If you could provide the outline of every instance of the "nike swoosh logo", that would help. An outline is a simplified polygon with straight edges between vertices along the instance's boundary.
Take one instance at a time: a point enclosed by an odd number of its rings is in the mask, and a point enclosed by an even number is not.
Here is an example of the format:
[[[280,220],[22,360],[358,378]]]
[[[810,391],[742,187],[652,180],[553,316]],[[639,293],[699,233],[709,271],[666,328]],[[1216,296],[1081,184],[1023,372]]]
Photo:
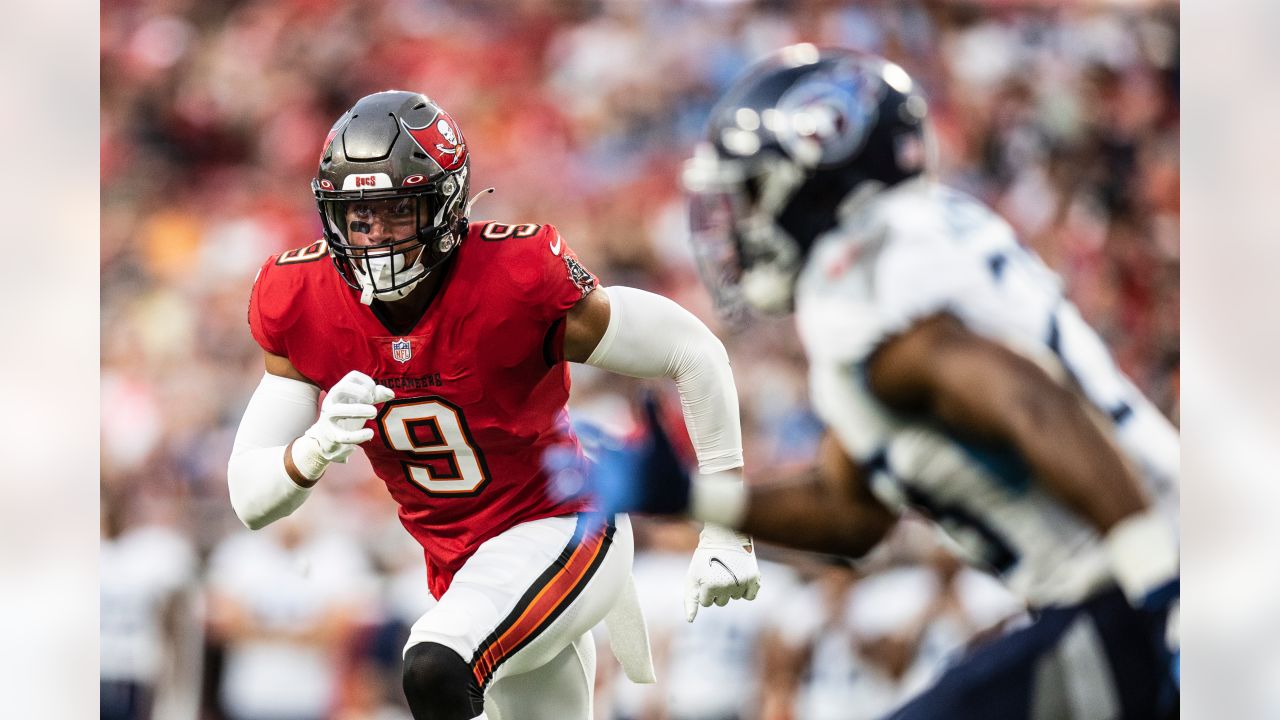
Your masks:
[[[550,244],[550,249],[554,255],[559,256],[561,251],[562,241],[562,237],[557,234],[554,243]]]
[[[735,584],[741,584],[741,582],[733,571],[722,561],[717,558],[711,558],[708,562],[709,565],[714,564],[720,565],[732,577]]]

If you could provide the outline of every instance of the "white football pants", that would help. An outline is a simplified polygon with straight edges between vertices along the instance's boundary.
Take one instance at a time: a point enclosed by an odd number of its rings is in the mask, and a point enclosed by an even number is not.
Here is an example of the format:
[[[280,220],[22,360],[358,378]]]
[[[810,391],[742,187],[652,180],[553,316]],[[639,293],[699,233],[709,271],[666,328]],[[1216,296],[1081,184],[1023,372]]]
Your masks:
[[[595,670],[595,647],[589,630],[604,619],[627,585],[634,552],[630,522],[626,515],[618,515],[614,524],[602,524],[599,518],[582,514],[525,522],[483,543],[455,575],[450,586],[437,603],[413,625],[405,649],[422,642],[435,642],[452,649],[470,665],[473,676],[485,694],[488,720],[590,720]]]

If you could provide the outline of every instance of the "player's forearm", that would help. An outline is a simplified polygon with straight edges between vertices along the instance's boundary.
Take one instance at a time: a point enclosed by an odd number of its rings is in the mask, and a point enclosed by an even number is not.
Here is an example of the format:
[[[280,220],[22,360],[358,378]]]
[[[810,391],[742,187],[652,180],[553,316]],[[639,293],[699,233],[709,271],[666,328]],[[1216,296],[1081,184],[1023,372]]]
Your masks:
[[[610,308],[608,327],[586,363],[609,371],[640,378],[669,378],[675,381],[681,397],[685,420],[702,473],[712,473],[742,467],[742,440],[737,394],[727,354],[721,342],[702,322],[677,304],[664,297],[632,288],[612,287],[600,289],[607,291]]]
[[[893,518],[886,511],[863,507],[845,495],[837,493],[814,472],[804,477],[749,487],[726,483],[715,477],[698,476],[694,479],[690,494],[690,514],[694,519],[735,529],[761,540],[797,549],[856,557],[863,555],[881,539],[893,523]]]
[[[746,507],[738,529],[758,539],[798,549],[839,555],[854,558],[863,556],[881,540],[894,522],[892,516],[866,508],[834,493],[826,484],[812,476],[797,480],[783,481],[752,487],[748,490]]]
[[[748,488],[739,483],[719,481],[725,473],[694,476],[689,493],[689,513],[695,519],[736,529],[760,539],[798,549],[857,557],[862,556],[880,541],[896,521],[896,516],[870,494],[858,464],[849,458],[833,435],[828,434],[821,443],[815,466],[801,477],[781,480]]]
[[[239,601],[215,588],[209,591],[208,600],[208,620],[210,629],[221,642],[228,644],[260,638],[263,630],[255,621],[249,610]]]
[[[285,469],[286,446],[248,449],[232,456],[228,465],[228,485],[231,504],[241,522],[250,529],[256,530],[290,514],[305,502],[311,488],[299,485]]]
[[[305,475],[298,470],[292,445],[314,419],[318,390],[308,384],[267,373],[262,379],[250,400],[239,426],[228,465],[228,485],[230,500],[238,518],[250,529],[258,529],[290,514],[304,502],[310,491]]]
[[[321,616],[306,622],[292,624],[288,627],[278,628],[267,634],[292,643],[320,648],[337,648],[345,638],[349,636],[355,625],[353,611],[345,607],[338,607],[330,610]]]

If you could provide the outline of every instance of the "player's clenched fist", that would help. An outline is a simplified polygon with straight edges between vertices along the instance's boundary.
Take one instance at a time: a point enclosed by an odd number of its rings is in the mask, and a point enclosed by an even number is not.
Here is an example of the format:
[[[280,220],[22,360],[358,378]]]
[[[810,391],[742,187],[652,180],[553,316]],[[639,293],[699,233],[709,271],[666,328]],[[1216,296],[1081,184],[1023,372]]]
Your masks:
[[[753,600],[760,589],[760,573],[750,536],[709,523],[702,530],[699,544],[694,553],[686,578],[685,608],[687,622],[693,622],[699,606],[708,607],[713,603],[722,607],[732,599]]]
[[[378,404],[394,398],[394,391],[378,384],[365,373],[352,371],[331,387],[321,406],[319,418],[293,445],[291,452],[295,465],[301,474],[311,480],[318,479],[330,462],[344,462],[357,445],[373,438],[374,429],[364,427],[367,420],[376,417]]]

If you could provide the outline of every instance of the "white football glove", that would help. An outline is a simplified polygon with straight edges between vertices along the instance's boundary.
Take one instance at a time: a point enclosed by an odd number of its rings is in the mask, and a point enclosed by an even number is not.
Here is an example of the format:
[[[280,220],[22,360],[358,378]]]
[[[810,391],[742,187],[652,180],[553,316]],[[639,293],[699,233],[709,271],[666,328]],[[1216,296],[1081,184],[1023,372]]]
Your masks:
[[[318,479],[331,462],[345,462],[357,445],[373,438],[375,430],[363,427],[367,420],[376,416],[377,412],[375,405],[394,398],[394,391],[377,384],[367,375],[358,371],[352,371],[330,388],[321,406],[319,419],[293,444],[293,460],[299,471],[310,480]]]
[[[708,522],[701,532],[699,546],[695,549],[686,578],[685,609],[687,622],[693,622],[699,606],[708,607],[713,603],[722,607],[732,599],[754,600],[762,583],[751,537]]]

